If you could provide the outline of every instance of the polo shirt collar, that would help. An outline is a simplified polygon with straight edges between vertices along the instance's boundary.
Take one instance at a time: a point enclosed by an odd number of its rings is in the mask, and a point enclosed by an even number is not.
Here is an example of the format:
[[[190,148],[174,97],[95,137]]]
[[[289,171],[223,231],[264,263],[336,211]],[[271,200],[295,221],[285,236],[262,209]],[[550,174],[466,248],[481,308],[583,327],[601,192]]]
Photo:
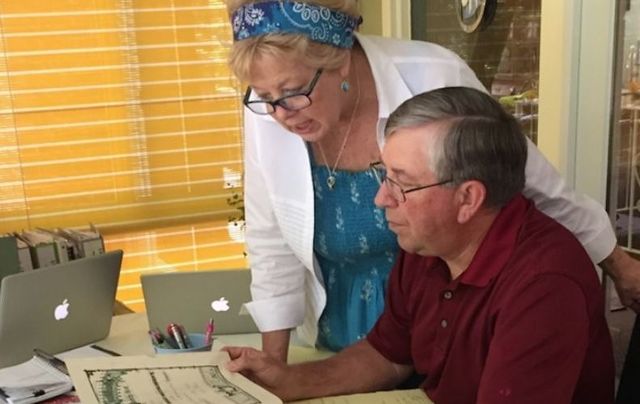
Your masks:
[[[515,248],[521,227],[531,207],[532,203],[519,194],[510,201],[498,214],[478,249],[469,266],[459,278],[459,282],[478,287],[487,286],[492,279],[496,277],[509,260]]]

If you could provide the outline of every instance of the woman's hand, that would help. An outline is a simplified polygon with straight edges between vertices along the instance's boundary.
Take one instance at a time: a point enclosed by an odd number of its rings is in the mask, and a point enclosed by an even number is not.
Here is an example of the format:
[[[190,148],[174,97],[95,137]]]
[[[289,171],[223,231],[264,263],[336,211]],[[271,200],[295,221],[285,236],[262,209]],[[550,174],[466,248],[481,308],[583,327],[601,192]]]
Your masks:
[[[613,251],[600,265],[613,280],[620,299],[623,304],[640,314],[640,262],[632,257],[617,245]]]

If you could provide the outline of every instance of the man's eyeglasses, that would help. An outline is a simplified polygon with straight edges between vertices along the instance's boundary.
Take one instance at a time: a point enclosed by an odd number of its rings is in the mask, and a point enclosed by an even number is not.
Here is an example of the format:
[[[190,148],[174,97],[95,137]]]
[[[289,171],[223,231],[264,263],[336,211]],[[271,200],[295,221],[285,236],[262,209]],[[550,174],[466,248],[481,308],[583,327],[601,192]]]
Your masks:
[[[401,185],[387,176],[386,173],[386,169],[382,162],[374,162],[370,164],[370,169],[380,185],[385,184],[390,195],[399,203],[404,203],[406,200],[406,194],[416,191],[450,183],[454,180],[449,179],[432,184],[419,186],[408,189],[403,189]]]
[[[287,95],[279,98],[273,101],[261,100],[248,100],[252,92],[251,86],[247,88],[243,101],[243,104],[253,112],[260,115],[265,115],[274,114],[277,105],[289,111],[296,111],[301,110],[310,106],[312,102],[309,96],[313,91],[323,69],[318,69],[315,75],[305,91],[299,93]]]

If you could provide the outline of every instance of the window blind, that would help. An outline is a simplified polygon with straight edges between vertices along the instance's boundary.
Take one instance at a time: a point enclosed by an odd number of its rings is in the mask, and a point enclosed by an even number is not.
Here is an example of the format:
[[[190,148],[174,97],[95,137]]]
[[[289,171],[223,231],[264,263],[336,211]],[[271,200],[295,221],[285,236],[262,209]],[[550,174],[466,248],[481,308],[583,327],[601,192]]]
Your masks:
[[[40,227],[87,227],[91,222],[103,233],[107,249],[126,250],[117,298],[135,310],[144,308],[138,279],[142,273],[172,270],[197,270],[247,266],[243,256],[242,223],[229,220],[242,217],[241,209],[241,104],[239,88],[226,64],[231,34],[224,2],[211,0],[94,0],[59,0],[51,3],[33,0],[5,0],[0,3],[0,232]]]

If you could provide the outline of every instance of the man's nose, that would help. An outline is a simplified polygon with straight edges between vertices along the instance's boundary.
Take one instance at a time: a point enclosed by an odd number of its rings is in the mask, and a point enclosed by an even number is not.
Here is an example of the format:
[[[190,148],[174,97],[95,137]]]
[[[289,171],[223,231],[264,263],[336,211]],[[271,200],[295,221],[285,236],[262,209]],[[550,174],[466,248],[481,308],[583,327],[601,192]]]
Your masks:
[[[374,200],[375,205],[380,208],[384,208],[393,207],[397,206],[398,202],[392,197],[386,186],[384,182],[380,186]]]

